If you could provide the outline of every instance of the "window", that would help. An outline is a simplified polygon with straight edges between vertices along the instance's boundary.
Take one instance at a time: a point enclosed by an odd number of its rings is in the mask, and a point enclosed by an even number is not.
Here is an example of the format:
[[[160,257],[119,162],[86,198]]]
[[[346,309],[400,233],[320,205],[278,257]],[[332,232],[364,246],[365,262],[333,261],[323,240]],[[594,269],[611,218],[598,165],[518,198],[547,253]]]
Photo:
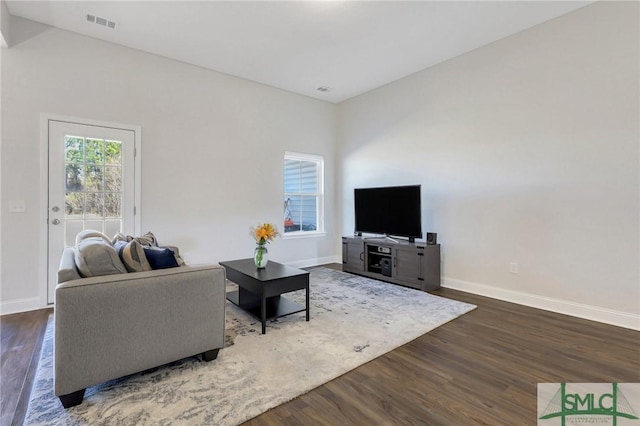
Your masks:
[[[110,236],[123,231],[122,201],[124,196],[123,179],[122,141],[69,135],[65,135],[65,161],[66,183],[64,225],[66,246],[74,246],[76,234],[84,229],[96,229]]]
[[[319,156],[286,152],[284,159],[284,236],[319,234],[323,232],[323,158]]]

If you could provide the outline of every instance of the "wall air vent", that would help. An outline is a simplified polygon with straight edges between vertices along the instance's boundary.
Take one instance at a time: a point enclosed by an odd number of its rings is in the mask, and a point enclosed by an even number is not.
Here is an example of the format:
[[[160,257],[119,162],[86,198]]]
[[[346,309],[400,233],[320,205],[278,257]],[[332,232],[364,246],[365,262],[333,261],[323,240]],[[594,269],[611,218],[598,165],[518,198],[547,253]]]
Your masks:
[[[97,16],[93,14],[87,13],[85,16],[87,21],[91,23],[112,29],[116,29],[116,24],[115,22],[102,17]]]

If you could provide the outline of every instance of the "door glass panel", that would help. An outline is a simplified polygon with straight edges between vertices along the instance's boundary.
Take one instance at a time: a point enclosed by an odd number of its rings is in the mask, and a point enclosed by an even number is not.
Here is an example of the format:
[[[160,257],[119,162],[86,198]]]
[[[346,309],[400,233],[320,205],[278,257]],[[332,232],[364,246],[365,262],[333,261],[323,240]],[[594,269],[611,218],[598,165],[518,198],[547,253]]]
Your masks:
[[[95,192],[86,192],[85,214],[85,218],[90,218],[92,219],[104,217],[104,194]]]
[[[110,141],[106,141],[105,156],[105,163],[109,165],[121,165],[121,158],[122,146],[121,142],[117,141]]]
[[[120,192],[122,179],[121,173],[122,171],[121,167],[104,167],[104,173],[105,185],[104,187],[106,192]]]
[[[104,221],[100,220],[93,220],[87,219],[84,221],[84,225],[83,229],[89,229],[96,230],[102,232],[104,232]],[[75,242],[75,235],[70,236],[73,237]]]
[[[102,166],[91,165],[87,165],[85,168],[85,191],[102,191],[104,186],[104,174],[103,172],[104,170]]]
[[[84,192],[67,192],[65,195],[65,217],[68,219],[82,219],[84,210]]]
[[[119,193],[105,193],[105,197],[104,204],[105,209],[104,216],[110,218],[116,218],[121,217],[121,197]]]
[[[65,204],[65,244],[70,245],[75,244],[75,235],[84,229],[94,229],[105,233],[110,236],[122,231],[123,221],[122,214],[123,192],[122,142],[120,141],[70,135],[65,135],[65,159],[66,181]]]
[[[71,246],[75,245],[75,236],[84,229],[84,220],[66,220],[65,223],[65,246]]]
[[[84,139],[79,137],[67,136],[65,143],[65,157],[67,163],[84,163]]]
[[[85,173],[84,166],[80,164],[72,164],[66,164],[66,189],[69,191],[82,191],[84,184],[84,179]]]
[[[98,139],[86,138],[85,145],[85,162],[88,164],[104,164],[104,140]]]
[[[117,220],[106,220],[104,226],[104,232],[107,236],[112,237],[117,233],[122,231],[121,228],[121,220],[115,219]]]

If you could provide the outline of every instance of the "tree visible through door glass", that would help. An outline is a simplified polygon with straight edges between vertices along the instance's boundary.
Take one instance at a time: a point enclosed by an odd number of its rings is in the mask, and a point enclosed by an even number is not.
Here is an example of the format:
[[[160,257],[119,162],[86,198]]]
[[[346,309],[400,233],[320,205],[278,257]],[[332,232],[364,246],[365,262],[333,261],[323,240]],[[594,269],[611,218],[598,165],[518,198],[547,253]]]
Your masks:
[[[65,139],[65,168],[66,172],[65,211],[65,233],[67,242],[74,236],[69,233],[76,233],[78,229],[95,228],[106,233],[114,229],[119,229],[122,222],[122,181],[123,177],[122,162],[122,143],[118,141],[67,135]]]

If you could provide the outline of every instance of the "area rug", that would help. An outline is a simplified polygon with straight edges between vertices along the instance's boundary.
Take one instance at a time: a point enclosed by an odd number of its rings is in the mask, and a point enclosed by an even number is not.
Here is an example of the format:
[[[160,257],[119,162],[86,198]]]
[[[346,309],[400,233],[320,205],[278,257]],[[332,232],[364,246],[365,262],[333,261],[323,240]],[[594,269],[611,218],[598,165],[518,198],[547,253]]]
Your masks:
[[[25,423],[32,425],[233,425],[241,423],[313,389],[474,309],[474,305],[450,300],[419,291],[321,267],[310,270],[310,322],[304,321],[304,312],[268,322],[266,335],[262,335],[259,321],[227,301],[226,342],[217,359],[208,363],[194,357],[89,388],[81,405],[64,410],[53,392],[53,321],[49,321]],[[304,303],[304,291],[287,293],[288,298]]]

